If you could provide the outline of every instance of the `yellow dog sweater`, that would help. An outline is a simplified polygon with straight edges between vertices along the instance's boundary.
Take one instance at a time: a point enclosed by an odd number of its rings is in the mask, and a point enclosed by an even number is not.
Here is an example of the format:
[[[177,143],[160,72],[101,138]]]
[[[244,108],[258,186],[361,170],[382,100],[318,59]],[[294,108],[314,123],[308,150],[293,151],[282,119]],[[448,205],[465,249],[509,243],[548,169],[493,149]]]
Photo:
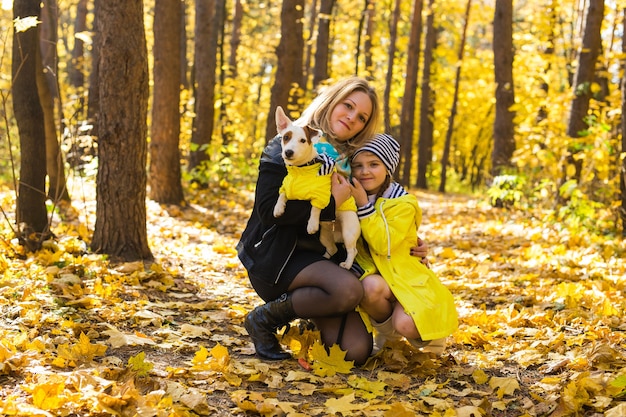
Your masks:
[[[313,206],[322,209],[329,205],[331,193],[331,177],[334,170],[334,161],[325,155],[320,155],[320,162],[316,162],[305,166],[296,166],[286,165],[287,171],[287,175],[284,179],[279,192],[285,194],[288,200],[310,200]],[[338,210],[349,210],[356,211],[356,205],[354,199],[351,197],[338,208]]]

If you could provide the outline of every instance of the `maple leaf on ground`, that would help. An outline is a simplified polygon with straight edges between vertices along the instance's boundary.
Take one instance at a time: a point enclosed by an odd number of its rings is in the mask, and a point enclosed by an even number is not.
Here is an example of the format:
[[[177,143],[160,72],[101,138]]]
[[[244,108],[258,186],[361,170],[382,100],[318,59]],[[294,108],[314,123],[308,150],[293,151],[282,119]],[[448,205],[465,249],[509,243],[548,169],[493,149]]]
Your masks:
[[[103,356],[107,350],[107,346],[99,344],[91,344],[89,337],[82,333],[79,338],[79,342],[73,345],[63,344],[58,346],[58,354],[59,358],[69,361],[71,366],[76,366],[76,364],[88,363],[93,361],[94,357],[99,356]]]
[[[52,382],[46,382],[48,383],[39,384],[34,388],[32,394],[33,400],[33,404],[37,407],[43,410],[55,410],[62,406],[65,400],[61,395],[66,387],[63,383]]]
[[[355,395],[353,392],[352,394],[343,396],[337,399],[330,398],[324,403],[330,415],[339,413],[343,415],[352,415],[354,411],[359,411],[364,409],[368,405],[365,403],[352,403],[355,399]]]
[[[333,376],[337,373],[341,373],[348,374],[354,366],[354,361],[346,361],[345,359],[346,351],[344,351],[336,344],[332,345],[328,353],[326,349],[319,341],[312,346],[311,353],[313,360],[313,372],[319,376]]]
[[[145,352],[142,351],[136,355],[128,359],[128,364],[132,370],[136,372],[138,377],[147,376],[149,372],[153,369],[153,364],[145,361]]]

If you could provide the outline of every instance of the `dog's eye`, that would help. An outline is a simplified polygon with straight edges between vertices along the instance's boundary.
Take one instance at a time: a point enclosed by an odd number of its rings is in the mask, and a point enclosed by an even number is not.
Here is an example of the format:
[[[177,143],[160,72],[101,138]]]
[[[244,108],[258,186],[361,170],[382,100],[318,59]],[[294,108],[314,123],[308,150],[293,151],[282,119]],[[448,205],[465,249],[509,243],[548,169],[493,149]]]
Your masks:
[[[305,143],[308,141],[304,138],[303,138],[301,139],[300,140],[301,143]]]

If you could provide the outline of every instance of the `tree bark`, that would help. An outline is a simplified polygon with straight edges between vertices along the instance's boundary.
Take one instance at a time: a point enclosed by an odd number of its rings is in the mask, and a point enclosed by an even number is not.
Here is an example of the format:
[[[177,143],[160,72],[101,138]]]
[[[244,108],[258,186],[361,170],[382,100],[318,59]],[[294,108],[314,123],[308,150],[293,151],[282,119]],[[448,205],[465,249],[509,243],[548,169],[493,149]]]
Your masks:
[[[98,22],[100,37],[99,85],[100,111],[98,122],[99,139],[98,143],[99,164],[96,182],[97,200],[95,229],[91,246],[94,252],[108,254],[113,260],[132,261],[153,259],[147,242],[146,219],[147,108],[149,87],[148,78],[147,51],[143,19],[143,5],[141,0],[108,0],[100,3]]]
[[[45,203],[46,150],[45,143],[44,117],[39,98],[36,80],[37,66],[37,57],[40,53],[39,44],[39,31],[37,27],[31,27],[21,32],[14,29],[12,56],[12,90],[13,108],[20,138],[21,159],[16,210],[16,217],[18,229],[18,238],[30,251],[35,251],[41,247],[41,243],[49,234],[47,213]],[[34,16],[39,20],[41,9],[39,0],[22,0],[14,2],[13,7],[14,19]]]
[[[266,126],[265,138],[267,142],[276,135],[275,110],[278,104],[287,110],[293,110],[298,108],[298,100],[301,94],[302,68],[304,46],[303,29],[303,18],[304,0],[285,0],[282,5],[281,18],[281,38],[276,51],[277,59],[277,68],[274,83],[271,90],[271,99]]]
[[[422,0],[414,0],[413,7],[411,29],[408,51],[404,94],[402,102],[400,133],[401,156],[400,167],[402,167],[402,175],[398,181],[404,185],[410,184],[410,175],[412,163],[414,130],[418,73],[419,69],[419,61],[421,46],[422,18],[422,11],[423,5]]]
[[[515,150],[514,125],[515,112],[511,110],[514,103],[513,62],[514,56],[512,32],[513,12],[512,0],[496,0],[493,37],[494,65],[496,88],[495,96],[496,100],[496,108],[494,126],[494,142],[492,154],[492,168],[491,173],[493,177],[499,175],[512,166],[511,159]]]
[[[155,4],[153,32],[154,36],[153,93],[149,179],[150,198],[160,203],[178,205],[184,202],[181,174],[179,142],[180,134],[180,88],[179,81],[181,77],[180,54],[181,13],[180,0],[159,0]]]
[[[433,135],[434,125],[435,91],[431,89],[430,82],[433,53],[436,47],[437,35],[434,23],[434,0],[429,0],[426,27],[423,70],[421,87],[420,120],[418,146],[418,167],[416,183],[415,184],[417,188],[428,189],[427,174],[428,168],[432,160]]]

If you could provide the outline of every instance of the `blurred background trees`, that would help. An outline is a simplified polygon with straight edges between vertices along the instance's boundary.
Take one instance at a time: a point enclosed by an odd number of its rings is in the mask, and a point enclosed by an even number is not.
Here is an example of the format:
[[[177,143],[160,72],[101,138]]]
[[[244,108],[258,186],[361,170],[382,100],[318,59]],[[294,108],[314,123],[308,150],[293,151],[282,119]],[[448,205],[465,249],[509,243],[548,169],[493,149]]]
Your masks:
[[[111,10],[97,0],[46,0],[38,20],[41,61],[51,98],[45,98],[39,83],[40,107],[54,109],[53,123],[60,154],[47,144],[48,159],[64,169],[57,173],[48,162],[46,183],[36,182],[30,187],[49,201],[71,198],[62,184],[76,173],[103,166],[102,158],[132,158],[119,167],[141,166],[148,179],[135,172],[133,179],[112,171],[106,181],[118,181],[124,192],[142,202],[141,188],[157,202],[184,204],[186,186],[253,188],[259,154],[272,133],[274,106],[283,104],[295,118],[325,85],[353,73],[370,79],[383,100],[385,130],[401,139],[404,149],[397,177],[404,185],[449,192],[478,192],[495,205],[545,210],[548,219],[609,234],[622,234],[626,196],[622,142],[622,110],[624,2],[563,0],[514,2],[510,0],[422,1],[291,0],[282,2],[230,0],[183,0],[158,3],[148,0],[141,3],[143,18],[141,33],[110,29]],[[3,75],[0,81],[5,123],[0,127],[0,163],[3,183],[12,185],[12,164],[26,166],[36,151],[18,142],[20,84]],[[13,35],[10,2],[5,0],[0,16],[2,24],[1,74],[9,74],[12,63],[31,82],[36,75],[27,59],[21,67],[7,52],[21,35]],[[145,35],[149,82],[130,77],[141,63],[141,49],[127,48]],[[125,106],[101,96],[105,89],[127,93]],[[130,119],[149,128],[122,128]],[[124,10],[138,7],[134,0],[116,5]],[[28,227],[45,236],[45,227],[38,222]],[[123,147],[132,142],[139,152],[125,152]],[[141,110],[144,100],[130,101],[146,95],[148,111]],[[131,256],[150,256],[144,247]],[[105,143],[116,144],[107,157]],[[112,116],[110,106],[115,105],[121,109]],[[104,48],[117,50],[111,59]],[[144,161],[143,142],[150,151]],[[119,193],[101,198],[120,199]]]

